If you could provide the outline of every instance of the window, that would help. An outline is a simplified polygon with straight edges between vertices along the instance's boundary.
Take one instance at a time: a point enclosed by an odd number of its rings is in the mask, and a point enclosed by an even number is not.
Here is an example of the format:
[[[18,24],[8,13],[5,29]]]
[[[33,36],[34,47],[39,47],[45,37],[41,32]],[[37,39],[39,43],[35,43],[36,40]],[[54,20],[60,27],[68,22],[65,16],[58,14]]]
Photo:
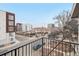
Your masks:
[[[14,19],[13,15],[8,15],[8,19],[10,20],[14,20]]]
[[[14,27],[8,27],[9,32],[10,31],[14,31]]]
[[[9,21],[9,25],[13,26],[14,24],[14,22],[13,21]]]
[[[6,32],[15,32],[15,14],[6,12]]]

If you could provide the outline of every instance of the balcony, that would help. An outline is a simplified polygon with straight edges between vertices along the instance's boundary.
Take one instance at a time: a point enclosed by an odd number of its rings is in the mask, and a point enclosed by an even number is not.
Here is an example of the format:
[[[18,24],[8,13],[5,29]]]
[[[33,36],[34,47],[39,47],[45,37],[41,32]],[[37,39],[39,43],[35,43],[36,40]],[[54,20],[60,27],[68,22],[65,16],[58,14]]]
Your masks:
[[[77,43],[68,42],[63,40],[51,40],[46,37],[43,37],[29,41],[25,42],[27,41],[18,44],[15,46],[11,47],[7,49],[2,50],[1,52],[0,50],[0,56],[79,56],[79,44]]]

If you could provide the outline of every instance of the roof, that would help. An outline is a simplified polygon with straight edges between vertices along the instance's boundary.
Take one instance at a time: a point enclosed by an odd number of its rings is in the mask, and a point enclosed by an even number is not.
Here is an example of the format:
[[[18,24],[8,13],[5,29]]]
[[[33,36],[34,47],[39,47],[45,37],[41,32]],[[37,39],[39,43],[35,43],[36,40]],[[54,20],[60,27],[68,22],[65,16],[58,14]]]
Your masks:
[[[22,25],[22,23],[16,23],[16,25]]]
[[[76,3],[74,4],[73,5],[71,14],[71,18],[78,18],[79,16],[79,3]]]
[[[2,12],[6,12],[10,13],[15,14],[15,13],[8,11],[0,10]]]

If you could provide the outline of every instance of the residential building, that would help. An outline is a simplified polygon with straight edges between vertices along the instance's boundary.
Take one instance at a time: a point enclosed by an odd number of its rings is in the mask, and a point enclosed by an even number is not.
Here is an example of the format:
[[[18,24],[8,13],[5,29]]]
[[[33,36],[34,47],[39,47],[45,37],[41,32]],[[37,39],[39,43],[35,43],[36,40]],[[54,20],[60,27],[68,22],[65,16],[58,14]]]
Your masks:
[[[16,23],[16,31],[19,32],[26,32],[27,30],[27,26],[24,24],[20,23]]]
[[[32,30],[32,27],[34,27],[30,24],[26,24],[27,30],[28,31]]]
[[[22,24],[20,23],[16,23],[16,31],[22,31]]]
[[[22,24],[22,32],[26,32],[27,30],[27,25],[26,24]]]
[[[0,9],[0,45],[5,45],[10,43],[15,42],[15,14],[13,13],[8,12],[4,11],[1,11]]]
[[[55,27],[54,24],[48,24],[48,26],[46,27],[50,28],[54,28]]]
[[[16,23],[16,31],[19,32],[26,32],[31,30],[32,29],[32,25],[28,24],[18,23]]]
[[[77,24],[79,24],[79,3],[75,3],[75,4],[73,4],[73,7],[71,12],[71,20],[76,20],[77,21]],[[79,29],[79,25],[78,25],[78,28],[77,29]],[[77,42],[79,43],[79,39],[78,40]],[[79,34],[79,30],[78,30],[78,34]],[[78,35],[78,38],[79,38],[79,35]]]

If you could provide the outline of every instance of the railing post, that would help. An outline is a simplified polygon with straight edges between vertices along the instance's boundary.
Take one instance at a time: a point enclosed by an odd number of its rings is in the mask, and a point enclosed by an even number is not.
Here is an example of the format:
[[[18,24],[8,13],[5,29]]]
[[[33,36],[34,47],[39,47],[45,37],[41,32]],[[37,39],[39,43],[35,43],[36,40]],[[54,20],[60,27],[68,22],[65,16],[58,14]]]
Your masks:
[[[43,37],[42,39],[42,57],[43,55]]]
[[[15,56],[17,56],[17,50],[15,48]]]

